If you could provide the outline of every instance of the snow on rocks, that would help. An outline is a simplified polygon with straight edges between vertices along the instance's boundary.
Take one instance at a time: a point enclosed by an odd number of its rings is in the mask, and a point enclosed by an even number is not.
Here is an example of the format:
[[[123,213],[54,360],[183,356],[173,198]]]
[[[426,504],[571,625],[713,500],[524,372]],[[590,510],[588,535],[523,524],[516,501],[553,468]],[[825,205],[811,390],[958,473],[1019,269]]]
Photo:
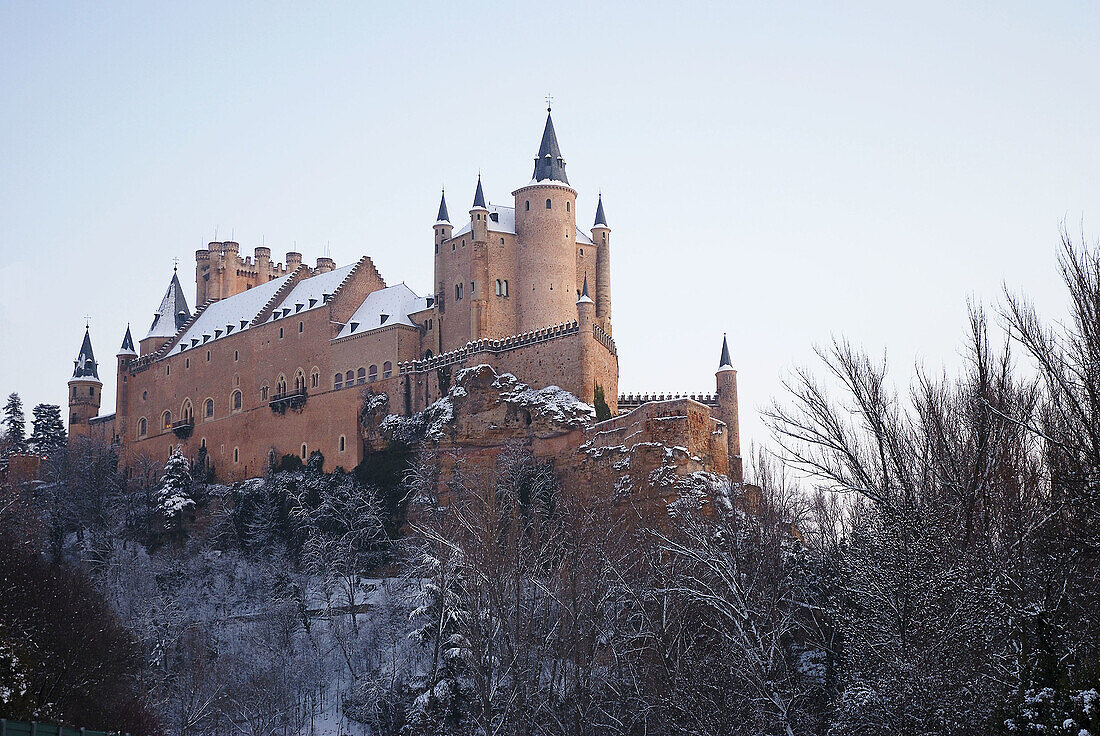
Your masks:
[[[582,401],[564,389],[553,385],[537,390],[521,382],[511,373],[505,373],[498,376],[492,386],[499,390],[501,400],[507,403],[516,405],[562,425],[573,427],[585,426],[595,421],[596,416],[594,407]]]

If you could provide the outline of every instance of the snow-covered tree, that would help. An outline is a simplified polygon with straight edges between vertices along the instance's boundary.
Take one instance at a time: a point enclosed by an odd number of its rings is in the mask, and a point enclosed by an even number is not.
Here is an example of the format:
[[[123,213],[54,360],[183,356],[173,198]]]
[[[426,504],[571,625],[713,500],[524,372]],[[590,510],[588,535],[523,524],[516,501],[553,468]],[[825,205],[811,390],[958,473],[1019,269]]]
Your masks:
[[[182,451],[182,447],[178,444],[166,463],[155,499],[157,511],[164,523],[165,529],[182,533],[185,513],[194,508],[194,502],[190,495],[191,483],[190,463]]]
[[[25,452],[27,449],[25,419],[21,397],[13,392],[8,398],[3,410],[4,436],[7,452]]]
[[[65,448],[67,440],[65,426],[62,420],[59,406],[47,404],[37,404],[33,410],[32,434],[27,442],[33,452],[46,456],[53,457]]]

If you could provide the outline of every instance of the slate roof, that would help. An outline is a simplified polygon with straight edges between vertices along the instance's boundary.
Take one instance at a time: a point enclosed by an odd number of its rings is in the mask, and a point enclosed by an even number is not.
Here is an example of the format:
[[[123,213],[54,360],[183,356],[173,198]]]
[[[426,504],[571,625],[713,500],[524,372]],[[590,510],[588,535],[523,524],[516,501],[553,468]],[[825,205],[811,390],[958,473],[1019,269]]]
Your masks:
[[[733,368],[727,341],[725,333],[723,338],[719,370],[726,369],[731,369]]]
[[[152,323],[146,337],[168,338],[172,337],[190,320],[191,314],[182,288],[178,279],[178,274],[174,272],[172,279],[158,309],[155,313]]]
[[[515,234],[515,209],[511,207],[490,204],[487,208],[490,214],[488,222],[488,231],[510,234]],[[595,244],[589,235],[576,228],[576,242],[587,245]],[[462,227],[453,233],[451,237],[458,237],[471,232],[471,224],[468,220]]]
[[[441,193],[441,200],[437,216],[437,223],[450,223],[449,216],[445,198],[445,191]]]
[[[417,296],[406,284],[402,283],[371,292],[340,331],[336,339],[363,334],[382,327],[386,327],[396,324],[415,326],[409,315],[427,308],[428,303],[426,298]]]
[[[130,354],[135,355],[137,354],[134,345],[129,324],[128,324],[120,350],[118,355],[126,355]]]
[[[599,226],[601,225],[607,227],[607,222],[602,201],[602,193],[601,193],[598,200],[598,204],[594,223],[593,227]]]
[[[72,377],[74,379],[82,379],[86,380],[90,379],[99,380],[97,369],[97,365],[93,354],[89,331],[86,329],[82,344],[77,357],[74,361],[74,371]]]
[[[474,198],[472,208],[486,208],[487,205],[482,185],[480,173],[479,174]]]
[[[549,109],[538,154],[536,158],[532,179],[536,182],[551,180],[569,184],[565,171],[565,164],[556,137],[551,115]]]

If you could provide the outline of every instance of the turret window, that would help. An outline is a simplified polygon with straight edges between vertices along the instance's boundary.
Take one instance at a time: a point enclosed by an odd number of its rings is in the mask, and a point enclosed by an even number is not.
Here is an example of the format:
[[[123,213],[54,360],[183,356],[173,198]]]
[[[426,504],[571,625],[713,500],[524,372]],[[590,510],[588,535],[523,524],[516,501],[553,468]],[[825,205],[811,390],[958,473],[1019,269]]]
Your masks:
[[[548,210],[552,208],[552,200],[548,198],[546,201],[545,206]]]
[[[570,204],[567,200],[566,205],[566,211],[569,212],[570,210]]]
[[[526,201],[525,202],[525,211],[529,211],[530,209],[530,201],[528,200]]]

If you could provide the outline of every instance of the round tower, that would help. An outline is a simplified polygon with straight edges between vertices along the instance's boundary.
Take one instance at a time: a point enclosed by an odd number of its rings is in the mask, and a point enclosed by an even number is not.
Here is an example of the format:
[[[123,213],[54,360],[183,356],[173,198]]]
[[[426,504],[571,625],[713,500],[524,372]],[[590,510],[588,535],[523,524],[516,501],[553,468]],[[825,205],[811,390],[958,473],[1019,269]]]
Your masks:
[[[612,335],[611,320],[610,263],[610,231],[604,211],[601,192],[599,197],[595,220],[591,232],[591,237],[596,246],[596,316],[598,324],[608,335]]]
[[[594,399],[596,372],[593,353],[596,348],[593,337],[593,327],[596,322],[596,306],[589,294],[587,275],[585,275],[581,296],[575,301],[575,306],[579,331],[580,359],[579,372],[579,385],[574,387],[575,395],[583,401],[592,403]]]
[[[576,235],[575,214],[577,193],[569,184],[548,107],[548,115],[531,182],[513,192],[515,199],[515,214],[517,281],[514,293],[517,299],[518,331],[522,332],[537,329],[573,319],[575,314],[576,264]]]
[[[444,275],[443,266],[443,253],[444,243],[452,238],[453,227],[450,221],[445,198],[445,191],[442,191],[440,204],[436,220],[433,226],[434,240],[434,272],[433,287],[437,301],[445,294],[445,288],[443,282]]]
[[[74,369],[72,377],[68,382],[69,436],[86,436],[89,431],[89,420],[98,415],[102,396],[102,383],[99,378],[97,367],[92,350],[89,332],[87,328],[78,356],[74,361]]]
[[[469,213],[471,225],[471,244],[469,252],[469,284],[470,290],[466,297],[470,300],[470,339],[476,341],[486,336],[489,322],[487,297],[489,293],[488,236],[489,210],[479,173],[473,206]]]
[[[732,365],[726,337],[724,334],[720,361],[720,365],[716,374],[717,391],[716,396],[718,407],[715,417],[726,424],[729,461],[729,472],[733,482],[741,482],[743,478],[743,470],[740,450],[737,385],[737,374]]]
[[[128,374],[131,361],[138,356],[131,334],[130,326],[128,325],[119,351],[116,355],[117,363],[116,392],[116,434],[123,438],[127,437],[126,419],[129,414],[129,391]]]

